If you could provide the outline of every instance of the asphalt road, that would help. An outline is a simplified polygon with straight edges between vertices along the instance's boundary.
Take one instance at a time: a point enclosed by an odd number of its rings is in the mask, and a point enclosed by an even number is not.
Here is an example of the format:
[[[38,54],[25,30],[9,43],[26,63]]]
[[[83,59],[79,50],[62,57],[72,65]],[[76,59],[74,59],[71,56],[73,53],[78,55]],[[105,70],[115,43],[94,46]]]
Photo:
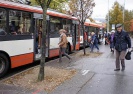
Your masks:
[[[84,70],[89,70],[93,72],[94,72],[94,77],[93,75],[92,79],[85,83],[85,85],[75,94],[133,94],[133,67],[132,69],[133,64],[132,60],[126,61],[126,68],[124,72],[122,71],[117,71],[119,72],[114,71],[115,67],[115,54],[112,54],[110,51],[109,46],[102,45],[100,48],[101,48],[100,52],[104,52],[104,53],[101,57],[97,58],[85,59],[81,61],[84,62],[84,66],[83,64],[78,64],[72,68],[76,68]],[[133,58],[133,53],[132,56]]]
[[[119,72],[114,71],[115,67],[115,53],[110,52],[110,48],[109,45],[100,45],[100,52],[102,52],[104,53],[100,56],[96,58],[92,58],[84,57],[85,58],[79,57],[78,60],[76,62],[72,62],[69,66],[66,67],[69,69],[77,69],[78,71],[77,75],[74,76],[71,80],[67,81],[55,89],[53,92],[47,94],[133,94],[133,89],[132,91],[133,85],[133,74],[132,67],[133,65],[132,60],[126,61],[126,67],[125,71],[117,71]],[[88,47],[86,50],[86,52],[87,54],[90,50]],[[93,51],[97,51],[96,49]],[[133,53],[132,56],[133,58]]]

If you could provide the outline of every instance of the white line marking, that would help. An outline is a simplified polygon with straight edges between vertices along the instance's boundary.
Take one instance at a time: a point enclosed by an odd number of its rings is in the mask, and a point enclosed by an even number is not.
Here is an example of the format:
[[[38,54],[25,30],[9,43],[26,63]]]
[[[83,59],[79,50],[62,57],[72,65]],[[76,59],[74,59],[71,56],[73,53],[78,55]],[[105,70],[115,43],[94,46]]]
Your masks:
[[[85,69],[84,71],[83,69],[82,74],[87,71]]]
[[[86,75],[90,70],[83,70],[82,73],[82,75]]]

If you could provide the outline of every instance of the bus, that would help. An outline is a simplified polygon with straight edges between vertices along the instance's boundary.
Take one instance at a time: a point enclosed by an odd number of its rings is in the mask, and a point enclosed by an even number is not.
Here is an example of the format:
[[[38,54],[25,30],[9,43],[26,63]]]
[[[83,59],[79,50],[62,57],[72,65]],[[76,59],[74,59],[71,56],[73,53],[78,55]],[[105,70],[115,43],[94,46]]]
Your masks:
[[[84,22],[85,33],[84,31],[85,40],[84,38],[85,42],[85,46],[90,46],[90,42],[89,44],[90,40],[90,38],[91,34],[89,33],[94,32],[95,32],[97,36],[100,30],[100,28],[103,28],[103,26],[96,23],[93,23],[91,22],[87,19],[85,23]],[[83,33],[81,29],[80,34],[80,47],[83,47]]]
[[[24,5],[12,2],[6,1],[1,1],[0,4],[0,77],[1,77],[7,73],[7,71],[11,68],[15,68],[24,65],[29,64],[41,58],[40,50],[42,38],[41,37],[43,17],[42,14],[43,12],[41,8],[27,5]],[[47,36],[46,43],[46,57],[49,58],[54,57],[59,55],[59,49],[58,45],[59,39],[59,32],[58,34],[59,29],[65,29],[68,40],[67,51],[69,53],[74,50],[78,50],[80,45],[80,41],[79,23],[77,19],[75,17],[61,13],[55,11],[49,10],[47,10],[47,27],[46,38]]]

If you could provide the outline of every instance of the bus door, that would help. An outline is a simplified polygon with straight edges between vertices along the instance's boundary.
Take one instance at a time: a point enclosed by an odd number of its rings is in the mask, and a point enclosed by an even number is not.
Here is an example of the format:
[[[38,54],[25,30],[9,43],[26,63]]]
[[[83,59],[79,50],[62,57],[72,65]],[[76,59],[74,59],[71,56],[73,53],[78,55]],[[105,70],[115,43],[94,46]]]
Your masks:
[[[79,27],[78,22],[74,21],[73,21],[72,28],[72,33],[73,31],[72,35],[73,47],[74,45],[74,50],[79,50],[78,43],[79,45],[79,29],[78,25]]]
[[[76,24],[72,24],[72,39],[74,50],[76,49]]]
[[[40,14],[34,13],[34,27],[35,25],[34,31],[35,29],[34,34],[35,39],[34,41],[34,45],[35,59],[37,60],[41,58],[41,53],[42,39],[42,29],[43,23],[42,14]],[[48,47],[49,49],[48,43],[49,39],[48,41],[49,37],[48,39],[48,33],[46,33],[46,57],[48,57]]]

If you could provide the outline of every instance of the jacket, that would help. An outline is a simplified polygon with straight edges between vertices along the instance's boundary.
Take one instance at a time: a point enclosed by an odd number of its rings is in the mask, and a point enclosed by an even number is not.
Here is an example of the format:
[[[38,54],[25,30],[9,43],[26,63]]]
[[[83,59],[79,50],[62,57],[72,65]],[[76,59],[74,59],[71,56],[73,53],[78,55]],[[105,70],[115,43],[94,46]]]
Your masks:
[[[126,32],[122,30],[119,34],[117,30],[117,32],[115,32],[113,41],[114,43],[115,49],[118,51],[123,51],[127,49],[127,48],[131,48],[131,40],[127,32]]]
[[[97,44],[98,43],[98,39],[95,33],[91,38],[91,42],[94,44]]]
[[[65,48],[67,47],[67,44],[68,42],[66,34],[62,34],[60,37],[60,43],[59,41],[60,47]]]

